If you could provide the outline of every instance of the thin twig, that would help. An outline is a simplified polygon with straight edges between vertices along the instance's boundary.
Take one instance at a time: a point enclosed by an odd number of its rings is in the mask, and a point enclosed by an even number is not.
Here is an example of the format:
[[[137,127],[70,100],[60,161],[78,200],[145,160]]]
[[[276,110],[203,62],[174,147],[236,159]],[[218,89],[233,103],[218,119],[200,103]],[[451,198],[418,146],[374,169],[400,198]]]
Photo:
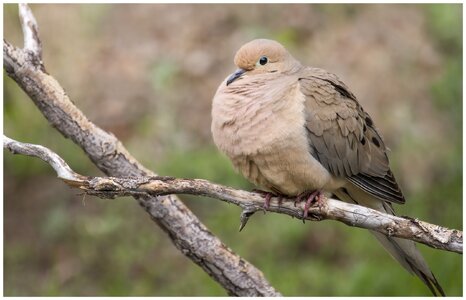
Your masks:
[[[42,60],[42,47],[39,35],[38,25],[36,20],[31,10],[27,4],[19,4],[19,15],[21,23],[23,35],[24,45],[24,49],[29,51],[36,57],[40,60]]]

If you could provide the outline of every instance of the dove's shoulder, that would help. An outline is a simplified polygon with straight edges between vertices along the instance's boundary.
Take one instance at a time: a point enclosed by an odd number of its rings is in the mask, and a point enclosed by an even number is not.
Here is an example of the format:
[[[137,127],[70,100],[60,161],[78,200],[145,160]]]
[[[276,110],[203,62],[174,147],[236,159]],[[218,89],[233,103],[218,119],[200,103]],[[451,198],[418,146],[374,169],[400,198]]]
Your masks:
[[[357,103],[356,97],[350,90],[342,80],[336,75],[326,70],[320,68],[310,67],[303,67],[300,71],[298,75],[299,80],[301,85],[304,89],[309,86],[309,87],[318,88],[325,92],[334,94],[333,93],[337,92],[343,96],[347,98],[352,100]]]

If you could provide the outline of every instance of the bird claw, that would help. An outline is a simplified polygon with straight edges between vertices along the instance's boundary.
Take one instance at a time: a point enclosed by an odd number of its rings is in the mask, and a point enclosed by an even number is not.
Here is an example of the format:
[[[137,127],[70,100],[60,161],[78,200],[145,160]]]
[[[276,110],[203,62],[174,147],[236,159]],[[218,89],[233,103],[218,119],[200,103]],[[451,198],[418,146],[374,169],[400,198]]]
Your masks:
[[[266,212],[270,207],[270,202],[272,197],[278,197],[278,203],[279,207],[281,205],[283,196],[281,195],[270,192],[257,189],[254,189],[251,191],[259,194],[266,199],[265,200],[263,207],[264,215]]]
[[[297,202],[302,202],[303,198],[307,198],[307,199],[304,205],[302,218],[303,222],[303,224],[308,217],[310,206],[317,205],[321,210],[323,207],[323,195],[321,191],[320,190],[316,190],[310,193],[306,192],[302,193],[296,197],[294,204],[296,205]]]
[[[268,210],[270,206],[270,201],[272,197],[273,194],[272,193],[268,193],[265,195],[265,199],[263,207],[264,211],[264,215],[266,212],[266,210]]]

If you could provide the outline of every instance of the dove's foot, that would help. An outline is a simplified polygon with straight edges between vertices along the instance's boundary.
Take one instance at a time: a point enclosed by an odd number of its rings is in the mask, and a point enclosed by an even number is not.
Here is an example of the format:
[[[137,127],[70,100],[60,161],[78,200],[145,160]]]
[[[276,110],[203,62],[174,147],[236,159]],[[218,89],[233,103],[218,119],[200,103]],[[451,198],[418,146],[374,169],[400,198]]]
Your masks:
[[[265,199],[264,206],[262,207],[266,210],[269,209],[270,205],[270,201],[272,197],[278,197],[278,204],[281,205],[282,201],[284,196],[280,194],[270,192],[257,189],[252,189],[253,192],[261,194]]]
[[[309,209],[312,205],[316,205],[320,207],[318,208],[322,208],[323,204],[323,195],[322,191],[318,190],[316,190],[312,192],[305,192],[298,195],[295,200],[295,207],[297,202],[302,202],[305,198],[306,200],[303,210],[303,220],[305,220],[308,216]]]

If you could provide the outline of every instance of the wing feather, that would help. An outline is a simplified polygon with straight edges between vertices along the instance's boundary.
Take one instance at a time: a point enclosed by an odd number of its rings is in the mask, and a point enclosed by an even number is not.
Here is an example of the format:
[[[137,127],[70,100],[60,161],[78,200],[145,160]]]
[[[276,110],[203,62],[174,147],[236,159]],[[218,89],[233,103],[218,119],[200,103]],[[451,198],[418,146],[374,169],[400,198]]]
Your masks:
[[[372,120],[359,104],[354,96],[344,84],[336,76],[321,69],[313,68],[307,68],[300,80],[301,91],[305,97],[306,127],[312,152],[315,158],[335,176],[345,177],[356,186],[380,199],[393,202],[404,203],[404,197],[389,167],[389,163],[385,145]]]

